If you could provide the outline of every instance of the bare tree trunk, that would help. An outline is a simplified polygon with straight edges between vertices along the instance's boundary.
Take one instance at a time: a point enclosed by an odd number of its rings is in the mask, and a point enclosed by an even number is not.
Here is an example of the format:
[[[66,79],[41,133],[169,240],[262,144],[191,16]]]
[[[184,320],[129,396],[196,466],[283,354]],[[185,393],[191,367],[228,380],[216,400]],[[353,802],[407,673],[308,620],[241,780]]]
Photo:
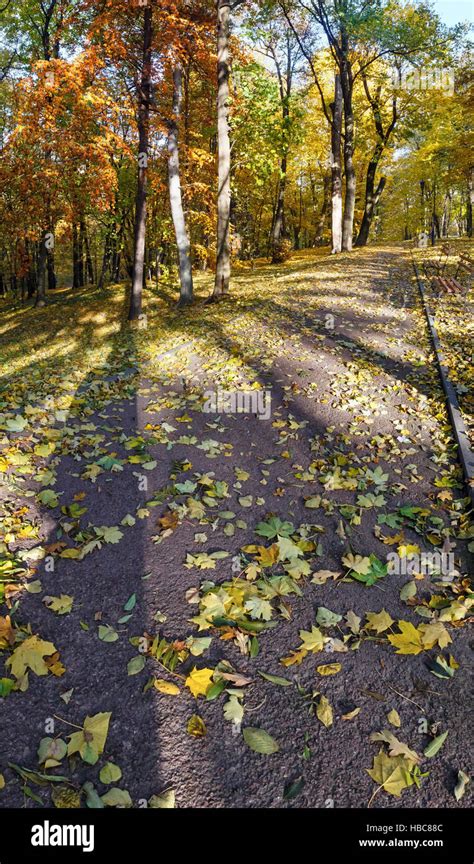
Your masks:
[[[395,127],[398,118],[397,101],[396,95],[392,99],[392,115],[390,124],[384,128],[381,106],[382,90],[382,84],[377,87],[375,96],[371,95],[367,78],[365,72],[362,72],[362,79],[366,96],[372,110],[377,140],[375,147],[369,162],[367,170],[365,194],[365,205],[363,218],[355,246],[361,247],[367,244],[371,225],[376,208],[386,183],[386,179],[382,177],[375,189],[375,181],[377,168]]]
[[[230,213],[231,191],[230,179],[231,163],[231,154],[229,128],[229,42],[230,20],[230,0],[218,0],[218,32],[217,43],[218,57],[217,70],[218,86],[217,105],[218,151],[217,244],[216,271],[213,297],[218,297],[227,292],[229,288],[230,278]]]
[[[287,156],[286,154],[281,158],[280,169],[280,175],[277,198],[275,215],[272,234],[272,242],[274,253],[277,252],[277,247],[282,237],[284,226],[284,207],[287,176]]]
[[[145,250],[146,220],[147,169],[149,142],[149,121],[151,88],[152,30],[152,7],[150,3],[144,7],[143,41],[142,65],[138,99],[138,125],[139,139],[138,172],[134,234],[134,248],[132,285],[130,297],[129,320],[134,320],[141,316]]]
[[[328,213],[331,194],[331,178],[329,174],[324,174],[323,181],[323,202],[321,208],[319,219],[315,234],[314,245],[317,245],[322,242],[325,224]]]
[[[91,255],[86,223],[84,219],[81,219],[80,226],[80,233],[82,249],[81,253],[83,257],[82,270],[83,285],[84,283],[94,284],[94,274]]]
[[[47,246],[48,232],[45,231],[42,236],[39,246],[39,251],[37,275],[37,290],[35,304],[35,306],[43,307],[46,303],[46,276]]]
[[[353,241],[354,219],[356,188],[356,175],[353,162],[354,146],[353,84],[349,62],[345,60],[342,65],[341,76],[341,84],[343,93],[344,111],[344,157],[345,179],[346,185],[344,207],[342,247],[344,251],[352,251]],[[344,33],[341,38],[343,43],[343,52],[345,49],[345,38]]]
[[[336,73],[335,80],[335,92],[334,101],[331,106],[332,112],[331,135],[331,180],[332,202],[332,253],[336,254],[342,252],[342,176],[341,153],[342,127],[342,116],[343,102],[340,76]]]
[[[193,302],[193,284],[189,237],[187,232],[183,207],[180,174],[179,151],[178,138],[182,99],[182,67],[178,62],[173,70],[173,116],[169,123],[168,148],[169,193],[171,210],[178,250],[180,281],[180,306]]]
[[[375,210],[386,183],[386,177],[381,177],[376,189],[375,186],[375,180],[378,163],[383,149],[380,149],[380,155],[376,152],[369,163],[367,171],[365,197],[365,207],[362,221],[358,236],[355,245],[358,247],[363,247],[367,244],[370,230]]]
[[[73,254],[73,281],[72,286],[73,290],[77,289],[81,287],[80,268],[80,262],[79,239],[78,234],[77,225],[74,221],[72,226]]]
[[[474,198],[474,168],[472,168],[470,173],[470,177],[468,183],[467,213],[466,224],[466,232],[468,236],[472,238],[473,234],[473,220]]]
[[[109,264],[110,256],[110,235],[108,231],[107,231],[104,242],[104,249],[100,273],[98,279],[97,288],[100,292],[104,289],[106,272]]]
[[[55,271],[55,265],[54,252],[51,250],[47,250],[47,264],[48,290],[55,290],[57,286],[57,281]]]

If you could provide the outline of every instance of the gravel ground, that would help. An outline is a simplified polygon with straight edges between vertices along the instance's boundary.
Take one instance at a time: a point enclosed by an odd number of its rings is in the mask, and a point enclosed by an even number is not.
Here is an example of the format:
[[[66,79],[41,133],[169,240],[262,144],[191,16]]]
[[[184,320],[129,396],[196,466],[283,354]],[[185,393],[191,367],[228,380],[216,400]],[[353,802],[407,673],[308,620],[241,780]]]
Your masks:
[[[449,525],[450,510],[433,481],[455,461],[448,440],[446,465],[433,460],[446,436],[446,418],[408,257],[400,249],[382,248],[339,259],[300,259],[283,268],[263,268],[263,289],[254,304],[255,327],[249,329],[243,301],[227,301],[236,321],[222,333],[217,320],[204,355],[200,335],[195,345],[134,375],[133,369],[120,371],[125,393],[86,412],[78,409],[66,422],[75,436],[103,434],[95,455],[89,439],[76,459],[68,451],[58,460],[56,490],[63,490],[62,505],[84,491],[85,524],[116,526],[168,483],[174,470],[182,483],[196,472],[214,472],[216,480],[227,482],[230,495],[222,505],[248,524],[231,536],[224,535],[222,519],[216,528],[185,517],[162,543],[153,542],[169,498],[124,529],[120,543],[105,545],[80,561],[56,558],[53,573],[40,561],[35,576],[42,581],[42,594],[23,594],[17,619],[57,647],[67,672],[62,677],[30,675],[27,692],[14,692],[2,702],[0,765],[6,784],[0,795],[1,807],[35,806],[8,762],[38,770],[36,751],[53,717],[55,735],[68,736],[89,714],[112,712],[105,754],[95,767],[76,761],[55,771],[66,772],[77,790],[88,780],[104,795],[97,773],[107,757],[123,770],[118,786],[128,791],[136,807],[163,790],[174,789],[177,807],[366,807],[377,786],[367,773],[380,746],[370,742],[370,733],[389,727],[386,717],[391,708],[400,713],[401,727],[392,731],[420,754],[430,740],[423,718],[450,736],[436,757],[421,762],[429,777],[397,798],[383,792],[375,796],[372,807],[469,807],[469,789],[459,803],[453,793],[459,769],[469,773],[469,641],[467,627],[448,628],[453,641],[447,652],[440,649],[402,657],[385,641],[367,641],[348,653],[308,655],[301,664],[284,668],[279,661],[299,646],[299,629],[311,629],[318,606],[340,613],[388,610],[392,618],[424,623],[398,596],[407,576],[389,576],[370,589],[355,581],[314,584],[303,578],[300,596],[290,595],[291,617],[259,636],[260,653],[254,659],[243,655],[235,641],[223,641],[215,630],[210,648],[203,656],[186,660],[182,675],[194,664],[213,668],[223,658],[253,682],[245,690],[243,726],[262,727],[281,745],[278,753],[267,756],[253,752],[223,713],[224,696],[210,702],[183,689],[175,698],[143,687],[151,675],[177,681],[149,658],[140,674],[127,676],[127,664],[138,652],[128,639],[159,632],[170,640],[197,634],[191,619],[198,607],[187,603],[185,593],[206,578],[219,582],[232,577],[232,556],[256,540],[253,528],[271,512],[298,525],[309,522],[321,526],[321,556],[309,558],[312,570],[342,571],[341,559],[350,544],[356,553],[384,558],[390,549],[374,535],[377,512],[392,512],[404,505],[429,507]],[[341,518],[338,510],[306,509],[303,497],[318,494],[338,504],[353,504],[358,493],[346,489],[325,490],[318,479],[336,453],[350,466],[381,466],[390,476],[386,507],[365,512],[360,525],[336,534]],[[243,360],[238,372],[257,377],[272,393],[272,418],[263,421],[251,414],[216,416],[195,410],[194,392],[228,374],[234,357]],[[123,436],[146,434],[145,425],[166,423],[176,427],[169,440],[184,434],[219,442],[215,456],[193,444],[149,444],[146,449],[156,466],[148,470],[126,461],[121,471],[101,473],[94,484],[78,475],[104,451],[128,459]],[[279,687],[257,675],[257,670],[286,677],[308,691],[318,690],[328,698],[335,714],[330,729],[311,716],[298,687]],[[212,570],[184,569],[185,554],[220,549],[232,553]],[[451,651],[460,667],[449,681],[432,676],[427,666],[428,658]],[[43,545],[57,542],[60,510],[37,506]],[[74,595],[71,614],[55,615],[41,603],[43,595]],[[452,536],[459,573],[467,575],[469,566],[465,543]],[[204,719],[208,733],[200,738],[187,734],[187,721],[196,712]],[[326,679],[315,674],[317,664],[340,661],[342,672]],[[120,638],[111,644],[98,639],[98,623],[115,626]],[[138,599],[129,621],[116,624],[131,593]],[[295,798],[286,801],[283,790],[300,777],[304,782]],[[50,787],[32,787],[44,804],[50,802]],[[297,477],[319,459],[314,481]],[[250,474],[236,489],[235,466]],[[179,472],[176,461],[189,459],[193,469]],[[419,543],[421,537],[407,529],[404,542]],[[205,545],[193,542],[196,531],[209,535]],[[362,710],[352,721],[340,718],[358,706]],[[251,508],[238,504],[241,496],[254,496]],[[462,486],[451,489],[455,500],[464,497]],[[74,687],[68,705],[59,697]],[[157,624],[157,611],[167,619]]]

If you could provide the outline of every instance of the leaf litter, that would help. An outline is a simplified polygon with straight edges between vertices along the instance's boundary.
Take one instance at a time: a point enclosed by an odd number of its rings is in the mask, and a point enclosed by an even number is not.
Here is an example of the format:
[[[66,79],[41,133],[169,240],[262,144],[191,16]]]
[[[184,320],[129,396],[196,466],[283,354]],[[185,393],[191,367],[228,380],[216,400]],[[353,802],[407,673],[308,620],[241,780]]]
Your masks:
[[[420,760],[436,758],[449,748],[449,729],[418,745],[423,757],[388,730],[370,731],[371,718],[360,705],[342,704],[337,682],[344,681],[354,662],[364,665],[366,655],[391,666],[391,681],[397,683],[396,653],[403,663],[427,654],[426,670],[448,686],[460,664],[453,655],[435,653],[454,646],[470,616],[472,597],[462,551],[473,536],[439,386],[430,368],[419,365],[430,349],[425,337],[412,340],[405,327],[420,327],[421,310],[389,310],[403,337],[403,360],[414,370],[408,378],[387,372],[384,364],[401,346],[384,322],[387,302],[376,291],[363,342],[352,341],[349,310],[366,315],[356,293],[365,278],[352,263],[355,288],[331,300],[340,315],[341,333],[328,333],[318,325],[318,291],[308,300],[317,317],[311,326],[303,320],[297,303],[300,287],[295,275],[283,309],[274,309],[272,287],[265,282],[260,307],[249,316],[244,307],[255,280],[242,280],[239,297],[243,320],[233,325],[220,307],[209,311],[208,321],[223,327],[233,345],[232,351],[211,337],[196,315],[188,323],[196,338],[196,355],[204,359],[205,375],[196,379],[189,361],[177,356],[155,366],[152,356],[169,348],[175,338],[157,321],[150,332],[116,340],[111,361],[108,343],[82,350],[63,367],[50,368],[48,385],[26,369],[2,396],[2,468],[6,482],[0,566],[0,645],[5,671],[0,684],[1,699],[27,699],[32,678],[50,675],[74,685],[74,668],[62,664],[69,645],[53,619],[69,621],[72,642],[93,632],[109,653],[128,641],[133,650],[123,668],[122,686],[137,678],[145,699],[168,699],[171,706],[187,700],[205,708],[205,718],[179,710],[185,734],[208,739],[215,726],[208,711],[219,711],[239,753],[240,741],[260,757],[283,758],[289,731],[283,726],[275,737],[268,732],[266,709],[279,692],[287,695],[298,725],[307,714],[319,748],[332,747],[326,737],[347,720],[370,740],[384,744],[369,769],[361,760],[360,779],[366,769],[379,790],[393,796],[430,780]],[[192,526],[191,538],[183,541],[182,572],[192,580],[181,594],[185,618],[176,632],[162,592],[153,623],[159,632],[139,632],[141,592],[138,588],[120,601],[114,620],[107,620],[113,607],[84,620],[77,617],[84,595],[62,593],[61,581],[48,579],[47,560],[72,569],[130,541],[131,532],[158,512],[150,542],[163,548]],[[82,720],[72,711],[76,731],[30,743],[46,772],[10,762],[27,795],[74,779],[74,759],[99,768],[70,800],[92,806],[132,806],[128,789],[115,787],[98,794],[94,785],[128,779],[105,752],[112,712],[102,709]],[[273,405],[270,437],[261,454],[239,455],[235,440],[226,440],[233,418],[210,416],[202,429],[202,394],[206,381],[226,389],[266,387],[269,373],[280,361],[281,394]],[[111,487],[124,473],[153,475],[162,453],[172,455],[168,480],[155,487],[135,509],[125,500],[120,519],[91,521],[91,501],[100,483]],[[127,435],[110,413],[138,392],[144,400],[143,423]],[[456,564],[448,575],[423,565],[422,555],[447,546],[456,548]],[[386,552],[395,547],[400,560],[419,557],[422,567],[401,580],[391,572]],[[74,494],[57,486],[62,459],[75,459]],[[25,597],[37,593],[51,617],[51,626],[29,602],[33,622],[21,620]],[[339,272],[330,262],[311,271],[316,281]],[[312,416],[319,411],[324,419],[320,430],[299,414],[301,403]],[[147,360],[147,382],[123,371]],[[462,799],[468,780],[460,768],[454,797]],[[305,777],[293,787],[283,784],[285,800],[303,791]],[[384,717],[397,729],[403,725],[395,707]],[[281,635],[294,618],[299,641]],[[217,640],[229,658],[216,660],[212,646]],[[64,703],[74,705],[75,686],[60,695]],[[377,329],[384,333],[385,349],[374,348]],[[323,375],[316,382],[311,372],[321,360]],[[42,528],[45,516],[56,525],[53,533]],[[272,639],[287,652],[271,653]],[[173,792],[150,797],[171,802]],[[328,685],[323,695],[316,688],[318,679]],[[344,590],[352,585],[349,604],[344,603]],[[382,251],[378,260],[383,269],[388,259]],[[311,655],[319,655],[317,665],[307,663]],[[68,799],[56,794],[55,807]],[[341,663],[325,657],[336,652]],[[187,387],[175,387],[179,376]],[[301,692],[300,669],[306,683]],[[282,335],[291,330],[291,343]]]

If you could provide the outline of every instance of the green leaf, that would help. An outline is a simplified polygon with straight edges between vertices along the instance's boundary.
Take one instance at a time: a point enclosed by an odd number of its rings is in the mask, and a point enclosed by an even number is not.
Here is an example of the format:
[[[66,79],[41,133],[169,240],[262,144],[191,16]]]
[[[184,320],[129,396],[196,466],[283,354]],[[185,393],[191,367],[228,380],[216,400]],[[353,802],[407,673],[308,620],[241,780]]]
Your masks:
[[[119,637],[118,633],[109,625],[99,625],[98,632],[99,640],[109,643],[117,641]]]
[[[224,706],[224,716],[227,721],[234,723],[235,725],[239,727],[244,715],[244,709],[238,698],[234,695],[230,695],[229,699]]]
[[[222,692],[225,688],[227,682],[223,679],[222,679],[212,684],[208,691],[206,693],[206,701],[212,701],[218,697]]]
[[[127,670],[128,676],[132,676],[137,674],[143,670],[146,661],[144,655],[137,655],[131,659],[127,665]]]
[[[101,796],[101,801],[107,806],[116,807],[118,806],[127,808],[132,806],[132,801],[128,791],[113,787],[105,795]]]
[[[51,760],[57,763],[65,757],[67,752],[67,743],[62,739],[53,739],[49,737],[41,739],[38,751],[38,762],[41,764],[49,762]],[[46,768],[54,766],[46,766]]]
[[[123,608],[125,612],[131,612],[134,608],[136,604],[137,600],[136,594],[134,592],[129,598],[125,604]]]
[[[117,526],[111,526],[103,530],[102,536],[105,542],[112,544],[117,544],[123,536],[123,532],[120,531]]]
[[[322,627],[330,627],[336,625],[341,619],[342,621],[342,616],[336,613],[335,613],[324,607],[319,607],[317,611],[316,618],[316,622]]]
[[[245,742],[249,748],[258,753],[265,755],[270,755],[280,750],[279,745],[265,730],[253,727],[247,727],[243,729],[243,737]]]
[[[101,800],[93,784],[89,780],[83,784],[82,790],[86,797],[86,807],[93,809],[103,809],[105,805]]]
[[[417,586],[415,581],[411,581],[404,584],[400,592],[400,598],[403,602],[415,596],[417,592]]]
[[[449,730],[434,738],[430,743],[424,750],[424,757],[431,758],[436,755],[443,745],[449,733]]]
[[[0,679],[0,697],[5,697],[9,695],[13,689],[15,683],[14,679],[4,677]]]
[[[9,418],[4,425],[4,428],[11,432],[19,432],[23,431],[28,424],[27,419],[18,414],[13,418]]]
[[[273,516],[264,522],[259,522],[255,529],[255,533],[268,539],[272,539],[279,535],[282,537],[289,537],[294,531],[294,525],[290,522],[282,522],[279,517]]]
[[[119,766],[111,762],[107,762],[100,771],[99,778],[102,783],[106,785],[116,782],[120,780],[122,776],[122,772]]]
[[[285,678],[260,671],[257,673],[263,678],[274,684],[285,687],[292,686],[292,682]]]
[[[290,800],[296,797],[302,790],[305,784],[303,777],[299,777],[299,778],[285,786],[283,796],[284,800]]]

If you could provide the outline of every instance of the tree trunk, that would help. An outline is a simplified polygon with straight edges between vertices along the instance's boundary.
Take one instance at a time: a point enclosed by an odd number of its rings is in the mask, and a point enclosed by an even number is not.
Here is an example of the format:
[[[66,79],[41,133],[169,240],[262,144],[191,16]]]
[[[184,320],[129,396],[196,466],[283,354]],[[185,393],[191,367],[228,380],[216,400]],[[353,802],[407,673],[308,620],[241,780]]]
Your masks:
[[[142,307],[142,295],[144,271],[146,219],[147,169],[149,142],[149,114],[151,90],[152,30],[152,8],[151,4],[144,7],[143,42],[142,66],[138,104],[138,128],[139,136],[138,175],[136,199],[132,286],[130,295],[129,320],[135,320],[141,315]]]
[[[110,235],[107,231],[105,238],[104,245],[104,249],[101,268],[100,274],[98,279],[97,288],[100,292],[103,290],[105,282],[105,277],[109,263],[110,259]]]
[[[230,9],[229,0],[218,0],[218,24],[217,47],[218,54],[217,71],[217,90],[218,166],[217,227],[217,245],[215,281],[213,297],[218,297],[229,291],[230,275],[230,213],[231,191],[230,177],[231,165],[231,155],[229,125],[229,49]]]
[[[346,186],[344,206],[343,227],[342,247],[344,251],[352,251],[354,218],[356,190],[356,175],[353,162],[354,142],[353,88],[352,77],[348,61],[345,61],[342,66],[341,83],[343,92],[344,112],[344,157],[345,179]]]
[[[470,178],[468,182],[467,214],[466,223],[466,231],[468,236],[472,239],[473,233],[473,220],[474,198],[474,167],[470,174]]]
[[[287,174],[287,156],[286,154],[281,158],[280,170],[280,174],[276,207],[272,235],[272,244],[275,255],[276,248],[282,237],[284,230],[284,208]],[[275,264],[274,256],[272,260]]]
[[[173,117],[169,123],[168,146],[168,163],[170,204],[178,251],[180,280],[180,296],[179,305],[190,304],[193,300],[193,284],[189,237],[187,232],[183,207],[181,187],[178,140],[182,98],[182,68],[178,62],[173,70]]]
[[[81,219],[80,228],[83,250],[85,258],[85,267],[83,267],[83,283],[86,282],[90,284],[94,284],[94,272],[90,250],[90,246],[87,231],[87,227],[85,221]]]
[[[340,76],[336,73],[335,80],[335,92],[334,101],[331,107],[332,112],[331,135],[331,185],[332,207],[332,254],[342,252],[342,176],[341,153],[342,127],[342,117],[343,103]]]
[[[375,186],[375,180],[378,163],[382,154],[382,147],[378,145],[368,166],[367,171],[365,193],[365,207],[362,221],[358,236],[355,245],[358,247],[363,247],[367,245],[370,230],[376,207],[386,184],[386,177],[381,177],[376,189]]]
[[[37,275],[37,291],[36,295],[35,306],[44,306],[46,303],[46,274],[47,246],[48,232],[45,231],[41,239],[39,246],[38,266]]]
[[[54,252],[51,250],[47,250],[47,272],[48,286],[48,290],[55,290],[57,286],[57,281],[55,271],[55,265]]]
[[[324,174],[323,181],[323,201],[315,234],[314,245],[318,245],[322,242],[324,230],[329,209],[329,205],[331,196],[331,178],[329,174]]]
[[[73,282],[72,286],[73,290],[77,289],[81,287],[80,258],[79,236],[78,235],[77,225],[74,221],[72,228],[73,244]]]

